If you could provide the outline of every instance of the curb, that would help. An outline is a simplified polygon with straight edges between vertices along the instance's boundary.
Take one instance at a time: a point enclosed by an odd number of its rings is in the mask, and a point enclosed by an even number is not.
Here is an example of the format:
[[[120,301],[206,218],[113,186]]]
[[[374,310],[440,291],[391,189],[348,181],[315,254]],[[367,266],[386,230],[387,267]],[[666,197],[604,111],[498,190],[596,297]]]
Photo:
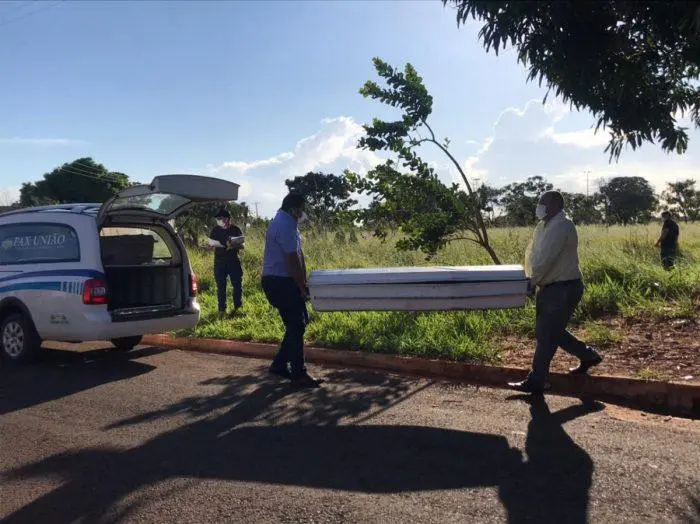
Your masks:
[[[659,382],[623,377],[599,375],[575,376],[552,372],[550,379],[555,393],[567,395],[585,395],[613,403],[681,416],[700,418],[700,385],[671,382]],[[458,362],[341,350],[307,347],[305,351],[306,361],[310,363],[339,367],[362,368],[424,377],[462,381],[472,384],[502,388],[506,382],[523,379],[525,369],[479,365]],[[224,354],[271,360],[277,349],[277,345],[226,340],[188,337],[179,338],[162,334],[143,336],[142,344],[174,348],[195,352]]]

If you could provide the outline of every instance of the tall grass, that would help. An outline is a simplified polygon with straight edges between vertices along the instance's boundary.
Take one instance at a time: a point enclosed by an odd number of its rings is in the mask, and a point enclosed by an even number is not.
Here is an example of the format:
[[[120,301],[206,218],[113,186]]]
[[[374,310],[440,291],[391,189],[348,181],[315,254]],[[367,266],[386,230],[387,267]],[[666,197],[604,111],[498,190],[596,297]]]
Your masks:
[[[589,226],[579,228],[581,264],[587,287],[583,300],[575,315],[574,322],[591,322],[610,316],[641,317],[691,317],[697,314],[700,297],[700,224],[681,225],[682,255],[675,271],[663,271],[653,244],[658,234],[658,226],[611,227]],[[488,362],[499,359],[498,335],[511,334],[529,336],[533,335],[534,307],[531,303],[523,309],[486,311],[409,313],[405,312],[311,313],[311,322],[307,331],[307,339],[321,346]],[[249,231],[242,259],[244,267],[244,316],[222,320],[217,318],[212,254],[197,250],[190,253],[193,268],[200,278],[203,319],[195,329],[185,334],[206,337],[275,342],[281,339],[283,328],[277,314],[268,304],[259,286],[262,262],[263,231]],[[309,270],[317,269],[425,265],[470,265],[491,263],[488,255],[468,242],[457,242],[448,246],[429,262],[422,253],[396,251],[393,246],[395,239],[383,243],[369,235],[361,236],[353,243],[329,234],[318,236],[305,236],[305,251]],[[521,263],[532,230],[521,228],[492,230],[491,234],[494,247],[504,263]]]

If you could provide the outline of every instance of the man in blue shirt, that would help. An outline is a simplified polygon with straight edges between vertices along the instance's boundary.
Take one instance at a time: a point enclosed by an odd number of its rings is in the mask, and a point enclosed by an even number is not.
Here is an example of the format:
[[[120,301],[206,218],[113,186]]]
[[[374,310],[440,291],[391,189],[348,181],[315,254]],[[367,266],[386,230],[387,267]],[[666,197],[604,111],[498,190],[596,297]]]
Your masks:
[[[305,200],[300,194],[291,193],[283,199],[282,207],[271,222],[266,234],[262,276],[262,288],[270,304],[277,309],[285,326],[285,334],[278,351],[269,369],[270,373],[290,379],[294,385],[301,387],[318,387],[322,381],[313,378],[307,373],[304,362],[304,334],[308,319],[306,304],[308,293],[306,269],[298,223],[305,218]]]

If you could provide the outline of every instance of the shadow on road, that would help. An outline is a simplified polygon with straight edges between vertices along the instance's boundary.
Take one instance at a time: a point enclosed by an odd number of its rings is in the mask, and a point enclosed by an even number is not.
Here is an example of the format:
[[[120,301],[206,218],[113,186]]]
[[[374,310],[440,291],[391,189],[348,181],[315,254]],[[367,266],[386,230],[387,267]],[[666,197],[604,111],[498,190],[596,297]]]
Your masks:
[[[5,363],[0,367],[0,415],[61,398],[108,383],[131,378],[151,371],[155,367],[134,360],[165,351],[160,349],[147,347],[126,353],[99,349],[83,352],[53,349],[44,350],[39,361],[30,365],[9,365]]]
[[[550,522],[585,523],[588,519],[588,498],[594,465],[588,454],[569,437],[562,425],[580,416],[604,409],[604,405],[597,402],[586,401],[551,414],[544,396],[516,395],[509,400],[520,400],[530,405],[531,420],[528,426],[525,449],[528,459],[518,473],[501,486],[500,491],[504,504],[509,510],[510,522]]]
[[[691,524],[695,524],[700,523],[700,492],[696,495],[688,494],[688,508],[679,510],[680,522]]]
[[[551,415],[544,399],[531,402],[532,421],[529,426],[526,447],[528,461],[500,435],[418,426],[346,424],[374,410],[380,410],[411,395],[408,383],[398,379],[341,370],[330,375],[328,389],[298,392],[283,383],[254,376],[218,378],[206,383],[224,386],[217,395],[192,397],[160,411],[116,423],[107,430],[122,431],[131,426],[173,416],[192,418],[183,426],[160,435],[133,449],[96,448],[61,454],[7,473],[2,480],[9,481],[57,475],[64,484],[8,516],[4,523],[51,521],[58,524],[79,521],[91,522],[128,516],[135,509],[116,504],[128,495],[171,478],[213,479],[304,486],[367,493],[392,493],[497,486],[511,522],[585,522],[593,464],[587,453],[572,441],[560,424],[598,408],[580,405]]]

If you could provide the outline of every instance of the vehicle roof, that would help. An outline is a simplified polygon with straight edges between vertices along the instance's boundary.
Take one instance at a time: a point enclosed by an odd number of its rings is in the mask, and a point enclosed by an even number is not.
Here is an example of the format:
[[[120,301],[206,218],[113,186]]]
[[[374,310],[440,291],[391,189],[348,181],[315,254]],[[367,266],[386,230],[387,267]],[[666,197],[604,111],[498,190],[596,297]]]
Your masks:
[[[0,213],[0,218],[19,215],[35,213],[66,213],[87,215],[95,217],[99,211],[101,204],[97,203],[71,203],[69,204],[62,204],[21,208]]]

